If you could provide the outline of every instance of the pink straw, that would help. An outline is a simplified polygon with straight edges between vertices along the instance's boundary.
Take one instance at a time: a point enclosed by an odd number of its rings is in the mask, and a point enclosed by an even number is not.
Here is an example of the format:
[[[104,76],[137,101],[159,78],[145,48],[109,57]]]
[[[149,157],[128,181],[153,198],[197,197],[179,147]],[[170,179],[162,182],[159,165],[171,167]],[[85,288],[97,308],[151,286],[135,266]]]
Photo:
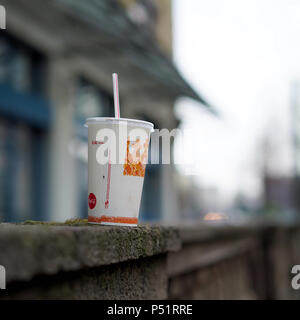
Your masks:
[[[114,104],[115,118],[120,118],[120,112],[119,95],[118,79],[118,75],[115,73],[113,73],[112,76],[113,80],[113,84],[114,100]]]

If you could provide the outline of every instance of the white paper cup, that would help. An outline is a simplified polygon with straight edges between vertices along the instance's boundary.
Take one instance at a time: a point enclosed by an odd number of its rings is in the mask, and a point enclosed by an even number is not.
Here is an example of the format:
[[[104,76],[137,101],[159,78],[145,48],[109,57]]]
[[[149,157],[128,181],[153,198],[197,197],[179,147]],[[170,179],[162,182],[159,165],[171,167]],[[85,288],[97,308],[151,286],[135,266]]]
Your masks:
[[[153,124],[149,122],[131,119],[117,118],[89,118],[86,122],[88,129],[88,219],[89,223],[110,225],[129,226],[137,226],[146,165],[148,154],[148,148],[150,139],[150,135],[153,130]]]

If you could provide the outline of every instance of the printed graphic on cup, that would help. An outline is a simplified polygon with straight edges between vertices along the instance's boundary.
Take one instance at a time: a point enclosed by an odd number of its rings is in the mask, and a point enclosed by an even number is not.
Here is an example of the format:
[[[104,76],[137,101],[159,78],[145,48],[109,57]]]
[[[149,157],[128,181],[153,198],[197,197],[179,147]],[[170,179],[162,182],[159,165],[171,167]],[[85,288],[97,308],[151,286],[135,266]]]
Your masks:
[[[123,173],[124,175],[133,176],[138,176],[143,177],[145,176],[146,164],[148,156],[148,153],[149,139],[148,139],[143,143],[139,138],[135,141],[131,142],[129,137],[128,136],[127,143],[126,158],[125,162],[123,166],[124,169]]]
[[[96,205],[96,201],[97,203],[95,195],[92,193],[90,193],[89,196],[88,200],[89,206],[90,209],[94,209]]]

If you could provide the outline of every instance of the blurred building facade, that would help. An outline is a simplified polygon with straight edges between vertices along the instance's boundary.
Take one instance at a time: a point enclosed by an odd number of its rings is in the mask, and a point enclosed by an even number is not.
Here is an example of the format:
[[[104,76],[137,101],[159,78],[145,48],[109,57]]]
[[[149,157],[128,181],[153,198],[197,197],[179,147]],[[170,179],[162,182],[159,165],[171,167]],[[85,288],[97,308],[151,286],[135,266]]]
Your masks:
[[[290,133],[290,147],[291,145],[293,159],[292,160],[293,167],[290,173],[285,175],[277,173],[275,169],[271,170],[271,162],[277,156],[273,149],[274,149],[272,142],[273,136],[269,134],[263,146],[263,156],[264,154],[263,164],[264,202],[264,208],[267,213],[279,213],[284,216],[284,215],[291,214],[295,216],[299,216],[300,206],[299,194],[300,190],[300,132],[299,128],[300,112],[300,87],[299,82],[295,81],[290,85],[290,105],[289,114],[291,122]]]
[[[6,0],[1,2],[7,9],[7,30],[1,30],[0,49],[0,220],[19,221],[26,219],[55,220],[61,221],[73,217],[85,217],[87,212],[87,131],[83,125],[86,118],[94,116],[113,116],[113,104],[111,75],[114,71],[120,75],[121,117],[143,119],[153,122],[156,128],[175,128],[179,124],[173,111],[174,101],[181,96],[188,96],[206,105],[205,101],[197,94],[181,76],[171,61],[172,51],[171,2],[167,0],[160,1],[92,0],[85,1],[75,0],[30,0]],[[179,215],[176,190],[172,165],[149,165],[146,174],[141,211],[143,220],[170,220]]]

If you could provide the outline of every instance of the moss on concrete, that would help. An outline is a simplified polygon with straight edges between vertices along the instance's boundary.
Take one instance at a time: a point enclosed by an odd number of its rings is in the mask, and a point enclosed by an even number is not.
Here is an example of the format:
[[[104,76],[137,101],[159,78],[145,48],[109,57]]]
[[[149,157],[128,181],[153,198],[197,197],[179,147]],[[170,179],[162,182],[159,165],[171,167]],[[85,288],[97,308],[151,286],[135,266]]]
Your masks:
[[[84,219],[74,218],[75,219],[71,219],[64,221],[66,222],[53,222],[49,221],[43,222],[44,221],[27,220],[23,223],[21,224],[26,225],[35,225],[54,226],[65,226],[63,225],[78,226],[89,225],[88,223],[88,219]]]

